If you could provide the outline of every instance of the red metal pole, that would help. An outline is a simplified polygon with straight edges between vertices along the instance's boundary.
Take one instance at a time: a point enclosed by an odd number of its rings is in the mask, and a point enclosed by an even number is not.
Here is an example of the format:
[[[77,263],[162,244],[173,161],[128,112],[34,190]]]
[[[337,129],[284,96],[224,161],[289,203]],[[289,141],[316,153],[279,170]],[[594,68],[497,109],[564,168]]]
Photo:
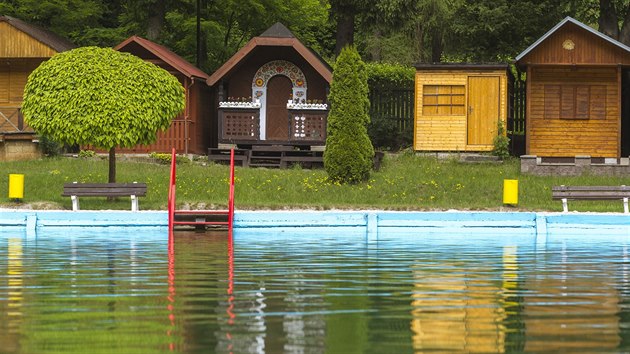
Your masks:
[[[168,218],[169,230],[172,230],[174,225],[175,198],[176,170],[176,151],[174,147],[172,150],[172,157],[170,175],[169,189],[168,198]]]
[[[229,191],[228,210],[228,229],[231,234],[233,226],[234,206],[234,187],[235,189],[234,182],[234,149],[231,149],[230,162],[230,187]]]

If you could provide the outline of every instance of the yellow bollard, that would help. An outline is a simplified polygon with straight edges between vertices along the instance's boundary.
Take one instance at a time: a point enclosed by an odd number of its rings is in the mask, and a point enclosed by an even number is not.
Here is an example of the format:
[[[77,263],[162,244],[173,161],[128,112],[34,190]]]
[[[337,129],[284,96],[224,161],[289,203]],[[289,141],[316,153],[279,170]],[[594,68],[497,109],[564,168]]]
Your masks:
[[[504,181],[503,196],[503,204],[514,205],[518,205],[518,180],[511,180],[505,179]]]
[[[23,199],[24,195],[24,174],[9,174],[9,191],[8,195],[9,199]]]

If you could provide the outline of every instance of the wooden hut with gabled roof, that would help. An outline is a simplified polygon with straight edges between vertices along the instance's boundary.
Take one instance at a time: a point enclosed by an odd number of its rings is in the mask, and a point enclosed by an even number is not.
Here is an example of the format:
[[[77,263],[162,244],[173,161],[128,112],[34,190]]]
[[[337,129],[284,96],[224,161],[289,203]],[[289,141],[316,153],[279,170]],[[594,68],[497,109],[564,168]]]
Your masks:
[[[328,108],[326,101],[332,76],[332,69],[319,55],[304,45],[282,24],[276,23],[259,36],[252,39],[213,74],[207,81],[212,88],[216,140],[218,144],[229,144],[243,147],[274,145],[310,147],[325,145]]]
[[[23,133],[32,133],[31,129],[24,124],[20,111],[23,99],[24,86],[30,73],[44,61],[58,53],[75,48],[74,44],[56,34],[20,20],[9,16],[0,16],[0,135]]]
[[[526,72],[527,101],[526,106],[526,155],[535,155],[550,162],[587,155],[605,162],[612,162],[630,154],[630,47],[623,44],[568,16],[517,56],[515,62],[519,69]]]
[[[133,36],[117,45],[114,49],[123,52],[131,53],[168,71],[178,79],[185,89],[186,103],[184,111],[174,119],[169,129],[163,132],[158,132],[158,137],[155,143],[147,146],[141,145],[128,149],[121,149],[120,152],[135,153],[168,152],[174,147],[178,153],[205,154],[210,143],[210,108],[205,102],[209,94],[208,87],[206,81],[210,76],[178,55],[161,45],[137,36]]]

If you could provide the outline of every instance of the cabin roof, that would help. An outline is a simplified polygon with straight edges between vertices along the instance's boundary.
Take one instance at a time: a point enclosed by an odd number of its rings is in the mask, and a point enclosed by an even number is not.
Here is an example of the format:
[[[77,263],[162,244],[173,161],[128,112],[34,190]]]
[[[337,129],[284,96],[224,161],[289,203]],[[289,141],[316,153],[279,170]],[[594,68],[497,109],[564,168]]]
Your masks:
[[[508,70],[508,64],[492,63],[437,63],[433,64],[425,63],[420,63],[415,65],[416,70]]]
[[[296,38],[290,30],[280,23],[276,23],[259,36],[253,38],[218,69],[211,75],[207,81],[208,85],[212,86],[232,71],[241,61],[249,56],[256,47],[291,47],[300,55],[329,83],[332,81],[332,69],[320,56],[302,43]]]
[[[0,16],[0,22],[6,22],[17,29],[25,33],[48,46],[58,52],[62,52],[76,48],[75,44],[51,31],[42,28],[32,24],[30,24],[16,18],[8,16]]]
[[[567,17],[557,24],[535,42],[522,52],[515,58],[515,62],[518,62],[531,52],[549,37],[567,24],[571,23],[600,38],[609,43],[630,54],[630,47],[604,34],[581,22],[571,17],[567,16]]]
[[[132,43],[136,43],[181,73],[190,78],[195,77],[207,80],[209,76],[204,72],[183,58],[162,45],[156,43],[138,36],[132,36],[127,39],[116,46],[114,49],[120,51]]]

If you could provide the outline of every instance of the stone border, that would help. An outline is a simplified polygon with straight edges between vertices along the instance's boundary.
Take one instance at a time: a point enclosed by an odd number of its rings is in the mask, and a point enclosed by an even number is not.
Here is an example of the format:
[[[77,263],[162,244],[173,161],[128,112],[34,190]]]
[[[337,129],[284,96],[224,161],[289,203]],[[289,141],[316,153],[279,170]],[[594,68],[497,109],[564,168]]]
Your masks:
[[[600,164],[592,162],[591,156],[575,156],[573,163],[543,163],[542,158],[535,155],[524,155],[520,157],[521,165],[520,173],[544,176],[554,175],[563,176],[578,176],[587,173],[598,175],[616,176],[625,175],[630,175],[630,158],[612,159],[614,162]]]

